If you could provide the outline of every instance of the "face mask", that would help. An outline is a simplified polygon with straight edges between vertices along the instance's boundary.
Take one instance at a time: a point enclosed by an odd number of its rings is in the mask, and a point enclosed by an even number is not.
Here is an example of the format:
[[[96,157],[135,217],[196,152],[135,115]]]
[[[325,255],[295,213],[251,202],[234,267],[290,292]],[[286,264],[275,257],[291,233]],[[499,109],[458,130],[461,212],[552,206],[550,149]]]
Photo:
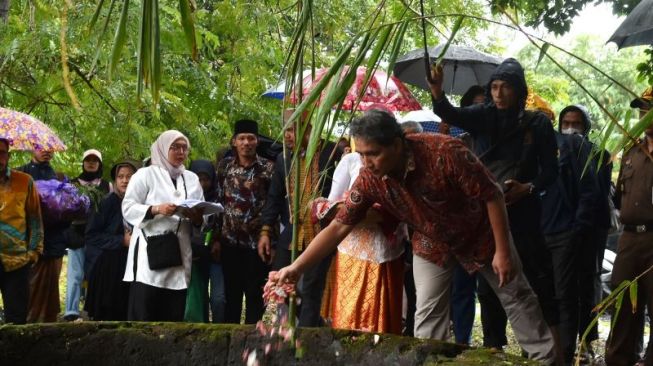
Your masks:
[[[582,135],[582,131],[579,130],[574,128],[567,128],[561,130],[561,133],[567,135],[571,135],[575,134]]]

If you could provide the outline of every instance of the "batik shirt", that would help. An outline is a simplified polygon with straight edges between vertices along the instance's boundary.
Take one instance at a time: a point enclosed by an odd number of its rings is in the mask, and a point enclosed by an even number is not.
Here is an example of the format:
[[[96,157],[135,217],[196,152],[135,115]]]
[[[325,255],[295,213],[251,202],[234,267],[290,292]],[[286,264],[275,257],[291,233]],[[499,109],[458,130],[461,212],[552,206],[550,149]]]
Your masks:
[[[225,209],[223,217],[221,232],[221,244],[255,249],[257,245],[260,231],[262,225],[261,218],[261,212],[265,202],[273,171],[274,164],[269,160],[257,156],[255,162],[247,167],[240,165],[235,157],[229,157],[222,160],[217,166],[218,192],[218,202],[222,203]]]
[[[367,211],[374,203],[378,203],[391,214],[414,230],[412,241],[414,254],[439,265],[444,265],[453,255],[470,274],[491,260],[494,252],[494,240],[485,203],[500,197],[501,191],[489,172],[472,153],[459,140],[440,134],[412,134],[407,136],[406,174],[403,180],[388,176],[376,177],[368,170],[364,168],[345,199],[345,204],[336,217],[339,222],[352,226],[363,220]]]
[[[0,259],[5,272],[16,270],[31,262],[35,263],[38,259],[39,254],[43,253],[43,230],[39,197],[33,180],[28,174],[8,169],[0,173],[5,175],[5,182],[0,184]]]

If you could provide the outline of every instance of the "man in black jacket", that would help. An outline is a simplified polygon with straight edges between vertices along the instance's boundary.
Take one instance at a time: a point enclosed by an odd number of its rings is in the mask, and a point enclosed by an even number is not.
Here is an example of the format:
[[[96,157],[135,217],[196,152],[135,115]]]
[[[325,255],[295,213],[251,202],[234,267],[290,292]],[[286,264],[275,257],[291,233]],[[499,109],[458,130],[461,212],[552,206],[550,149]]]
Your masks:
[[[559,323],[550,252],[546,247],[540,227],[541,205],[539,194],[556,179],[558,171],[554,133],[550,120],[543,113],[524,111],[528,92],[523,69],[515,59],[509,58],[499,65],[491,77],[486,90],[486,103],[462,108],[453,107],[446,98],[442,87],[443,73],[441,68],[434,68],[430,84],[434,112],[448,123],[468,131],[478,146],[489,146],[485,151],[477,151],[481,160],[492,173],[503,187],[510,223],[511,233],[529,282],[537,295],[545,317],[555,336],[557,332],[555,327]],[[479,281],[478,297],[481,304],[481,315],[484,333],[484,346],[500,348],[506,344],[505,327],[508,320],[499,301],[486,283]]]
[[[546,243],[552,254],[557,297],[559,301],[560,317],[560,336],[566,365],[572,363],[574,356],[579,324],[579,295],[582,289],[578,281],[584,258],[591,257],[589,262],[594,262],[596,257],[595,252],[587,253],[582,250],[581,244],[588,231],[594,230],[596,207],[600,193],[592,163],[588,163],[592,147],[578,134],[563,134],[556,131],[556,139],[559,151],[559,175],[556,181],[542,193],[542,230],[545,236]],[[561,126],[566,117],[561,113],[560,120]],[[593,287],[593,281],[586,286]]]
[[[605,151],[593,155],[591,165],[594,179],[599,191],[595,197],[594,210],[591,230],[582,230],[577,233],[580,257],[577,263],[578,267],[578,291],[575,298],[579,301],[578,332],[580,338],[595,316],[591,310],[600,302],[602,293],[600,281],[600,273],[609,230],[611,226],[609,198],[611,182],[612,164],[609,152]],[[594,145],[587,137],[591,127],[591,120],[585,107],[580,105],[571,105],[566,107],[560,112],[559,121],[559,131],[564,134],[575,134],[580,136],[587,149],[593,149]],[[598,339],[598,328],[595,324],[589,333],[584,347],[591,356],[593,352],[589,343]]]
[[[292,198],[294,191],[296,165],[304,170],[305,163],[303,157],[305,153],[310,133],[310,125],[308,125],[301,141],[300,156],[297,164],[292,165],[292,151],[297,141],[297,135],[293,127],[286,129],[284,136],[287,151],[277,156],[273,175],[266,203],[262,212],[262,222],[263,226],[258,244],[258,253],[266,263],[272,263],[275,270],[290,265],[290,260],[293,226],[290,222]],[[333,254],[321,261],[317,267],[305,272],[298,287],[301,299],[301,308],[299,314],[299,326],[308,327],[320,326],[320,308],[326,280],[326,276]],[[328,197],[332,182],[331,178],[334,168],[334,160],[333,156],[334,143],[323,143],[314,156],[310,168],[301,173],[299,188],[304,190],[301,198],[302,204],[314,194],[323,197]],[[298,246],[299,252],[310,242],[317,233],[312,227],[304,209],[300,213],[300,226],[298,230]],[[282,227],[279,234],[274,249],[271,239],[274,229],[279,221]],[[286,177],[289,182],[288,187],[289,193],[286,189]],[[305,209],[310,205],[300,204]]]

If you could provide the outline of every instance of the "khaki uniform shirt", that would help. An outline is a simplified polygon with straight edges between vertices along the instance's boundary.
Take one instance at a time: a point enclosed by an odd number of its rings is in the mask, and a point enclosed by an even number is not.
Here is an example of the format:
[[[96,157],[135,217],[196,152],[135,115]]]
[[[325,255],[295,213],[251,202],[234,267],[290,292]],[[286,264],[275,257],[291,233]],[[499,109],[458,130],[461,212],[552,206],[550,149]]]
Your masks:
[[[639,146],[635,146],[628,151],[622,158],[620,173],[617,183],[617,197],[620,197],[621,205],[621,220],[624,225],[641,225],[649,223],[653,223],[653,163],[641,148],[646,148],[646,140]]]

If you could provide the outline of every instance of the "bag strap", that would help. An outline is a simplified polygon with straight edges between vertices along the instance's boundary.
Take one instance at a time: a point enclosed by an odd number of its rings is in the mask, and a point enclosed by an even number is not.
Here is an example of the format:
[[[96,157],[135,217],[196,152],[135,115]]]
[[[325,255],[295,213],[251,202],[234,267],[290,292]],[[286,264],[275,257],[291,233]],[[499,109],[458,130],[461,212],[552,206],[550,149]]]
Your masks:
[[[183,176],[183,172],[181,175],[184,187],[184,193],[185,201],[187,198],[187,189],[184,174]],[[176,228],[175,234],[177,235],[179,231],[182,220],[182,218],[179,218],[178,223],[177,230]],[[141,228],[142,233],[143,232],[146,242],[147,242],[147,236],[148,236],[144,229],[145,228]]]
[[[185,201],[188,197],[187,196],[187,189],[184,174],[183,176],[183,172],[181,175],[184,187],[184,193]]]
[[[175,231],[175,235],[177,235],[179,231],[181,223],[183,219],[181,218],[179,218],[178,223],[178,225]],[[146,242],[147,242],[147,238],[148,236],[144,228],[141,228],[141,232],[142,231],[144,235],[142,236],[144,237]]]

